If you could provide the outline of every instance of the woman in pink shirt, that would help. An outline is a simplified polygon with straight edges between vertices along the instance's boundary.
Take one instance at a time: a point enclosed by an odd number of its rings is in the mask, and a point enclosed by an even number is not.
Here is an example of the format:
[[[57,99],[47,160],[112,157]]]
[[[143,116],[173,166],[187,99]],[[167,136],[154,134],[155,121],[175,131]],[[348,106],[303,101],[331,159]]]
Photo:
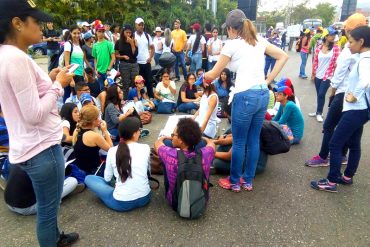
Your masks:
[[[48,76],[27,54],[27,50],[30,45],[38,43],[42,35],[39,21],[51,21],[51,17],[36,9],[33,1],[1,0],[0,5],[0,21],[0,103],[2,107],[9,133],[10,148],[9,153],[10,164],[18,166],[27,173],[31,180],[36,197],[37,205],[37,236],[40,247],[63,246],[69,245],[78,239],[78,233],[64,234],[59,232],[57,218],[64,180],[64,159],[60,144],[62,136],[61,120],[57,110],[57,98],[63,95],[63,87],[68,86],[73,76],[64,69],[53,69]]]

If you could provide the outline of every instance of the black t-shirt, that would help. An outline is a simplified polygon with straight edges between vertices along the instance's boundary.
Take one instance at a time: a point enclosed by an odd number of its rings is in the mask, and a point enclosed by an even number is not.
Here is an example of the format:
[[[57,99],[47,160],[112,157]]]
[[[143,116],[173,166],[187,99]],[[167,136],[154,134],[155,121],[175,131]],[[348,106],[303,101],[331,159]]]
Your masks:
[[[90,60],[94,60],[94,57],[92,55],[92,48],[85,44],[85,45],[82,46],[82,49],[86,55],[86,59],[90,61]]]
[[[4,195],[5,202],[10,206],[20,208],[28,208],[36,203],[36,199],[31,180],[27,174],[21,168],[16,165],[10,165],[9,174],[7,184]]]
[[[60,37],[60,33],[54,29],[52,30],[47,29],[43,32],[43,36],[47,38],[51,37],[55,38],[59,38]],[[47,41],[47,49],[53,50],[57,50],[61,48],[60,47],[59,42],[53,41]]]
[[[119,53],[121,56],[125,55],[129,57],[129,60],[121,59],[119,60],[129,63],[135,63],[137,62],[138,48],[136,45],[135,53],[132,53],[131,45],[128,43],[124,42],[122,49],[120,49],[120,40],[118,40],[115,44],[114,50],[119,51]]]
[[[185,95],[187,99],[196,99],[196,95],[194,95],[198,92],[196,87],[194,84],[191,89],[190,87],[189,87],[185,84],[183,84],[180,89],[180,92],[178,98],[177,105],[179,105],[183,103],[181,97],[181,92],[184,92],[185,90]]]

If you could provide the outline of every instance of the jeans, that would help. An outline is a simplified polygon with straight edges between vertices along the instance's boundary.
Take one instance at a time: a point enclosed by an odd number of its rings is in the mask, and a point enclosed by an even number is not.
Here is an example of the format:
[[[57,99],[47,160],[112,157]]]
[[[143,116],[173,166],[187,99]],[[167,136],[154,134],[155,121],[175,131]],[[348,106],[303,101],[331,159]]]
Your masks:
[[[364,124],[368,121],[368,108],[363,110],[351,110],[343,112],[342,116],[337,126],[331,139],[329,147],[330,153],[330,168],[329,173],[327,177],[330,182],[338,182],[341,177],[341,173],[342,153],[343,147],[347,144],[349,148],[349,152],[348,163],[344,172],[344,175],[348,177],[353,177],[357,170],[361,156],[361,140],[363,129]]]
[[[240,177],[243,177],[247,183],[251,183],[255,175],[256,167],[260,151],[260,147],[259,143],[260,139],[260,134],[269,99],[269,91],[265,85],[261,86],[260,90],[255,87],[246,91],[235,94],[232,104],[232,131],[233,141],[232,156],[230,174],[230,182],[233,184],[239,184]],[[243,165],[244,161],[246,165],[243,172]]]
[[[316,114],[318,115],[322,115],[323,111],[323,108],[325,104],[325,99],[326,93],[328,89],[330,86],[330,80],[326,80],[324,81],[315,77],[314,81],[317,95],[317,105]]]
[[[151,75],[151,64],[149,63],[145,63],[147,64],[139,64],[139,74],[144,78],[145,82],[145,84],[149,98],[154,98],[153,87],[153,85]]]
[[[53,69],[58,67],[59,63],[59,51],[61,50],[57,49],[53,50],[47,49],[48,63],[48,72],[49,72]]]
[[[37,236],[40,247],[46,247],[55,246],[60,234],[59,232],[57,218],[62,194],[64,179],[64,156],[60,145],[54,145],[38,154],[29,160],[25,162],[17,164],[26,172],[31,179],[37,202]]]
[[[282,41],[281,47],[280,48],[284,51],[285,51],[286,43],[286,41]]]
[[[187,103],[182,103],[177,107],[179,112],[190,113],[192,109],[197,110],[199,107],[200,106],[192,102],[185,102]]]
[[[180,64],[183,72],[184,79],[188,78],[187,77],[187,69],[185,64],[184,53],[182,52],[174,52],[172,53],[176,56],[175,71],[176,77],[179,78],[180,76],[179,72],[179,68]]]
[[[266,54],[265,63],[264,73],[266,77],[268,73],[271,68],[271,72],[272,71],[275,65],[276,61],[277,60],[272,57],[267,55]]]
[[[158,114],[171,114],[175,111],[176,107],[176,105],[175,103],[167,102],[163,102],[156,99],[152,102],[155,104],[157,111]]]
[[[159,58],[160,58],[162,54],[158,53],[155,53],[154,56],[155,65],[158,65],[159,63]]]
[[[190,73],[196,73],[196,70],[202,67],[202,53],[194,53],[191,58]]]
[[[97,80],[100,88],[100,91],[103,91],[105,87],[104,86],[104,81],[106,80],[107,76],[107,74],[106,73],[102,73],[98,72],[98,76]]]
[[[208,71],[212,70],[213,68],[217,62],[218,61],[214,61],[210,62],[208,60]]]
[[[129,90],[129,87],[135,87],[134,80],[137,75],[139,75],[139,65],[136,63],[128,63],[124,61],[121,61],[119,66],[119,70],[121,75],[123,88],[122,88],[124,95],[124,99],[127,99],[128,94]]]
[[[344,91],[343,93],[336,94],[333,99],[323,125],[323,138],[319,155],[322,159],[327,159],[327,158],[329,154],[329,144],[334,132],[335,128],[339,122],[341,118],[342,114],[344,95]],[[347,145],[345,145],[342,151],[342,156],[345,156],[348,150],[348,149]]]
[[[113,187],[101,177],[93,175],[88,175],[85,180],[86,186],[98,196],[104,203],[108,207],[116,211],[123,212],[129,211],[146,205],[150,202],[151,196],[151,192],[147,195],[138,199],[130,201],[118,201],[113,197],[114,187]]]
[[[305,71],[308,55],[308,53],[305,53],[301,51],[300,53],[301,57],[301,62],[299,76],[302,77],[307,77]]]

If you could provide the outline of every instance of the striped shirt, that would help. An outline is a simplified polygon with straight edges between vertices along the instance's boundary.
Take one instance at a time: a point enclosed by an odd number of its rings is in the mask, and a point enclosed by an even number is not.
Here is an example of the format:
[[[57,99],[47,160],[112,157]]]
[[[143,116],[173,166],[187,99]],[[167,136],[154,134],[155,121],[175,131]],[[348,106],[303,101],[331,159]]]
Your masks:
[[[332,49],[333,54],[329,64],[329,66],[325,72],[323,77],[322,80],[324,81],[328,79],[330,80],[333,77],[336,66],[336,62],[338,57],[340,53],[340,49],[338,45],[336,44],[335,43]],[[319,62],[318,61],[319,54],[323,47],[323,45],[319,45],[316,49],[315,51],[313,63],[313,75],[317,75],[316,74],[318,67]]]

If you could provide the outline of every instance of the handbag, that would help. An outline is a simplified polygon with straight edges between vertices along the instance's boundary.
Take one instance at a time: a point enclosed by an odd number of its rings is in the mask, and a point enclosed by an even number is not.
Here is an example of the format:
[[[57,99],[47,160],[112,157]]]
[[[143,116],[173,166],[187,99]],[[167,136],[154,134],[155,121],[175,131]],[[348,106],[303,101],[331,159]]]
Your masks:
[[[150,153],[150,166],[151,174],[163,175],[163,163],[159,156],[158,155],[155,151],[154,148],[151,148]]]

